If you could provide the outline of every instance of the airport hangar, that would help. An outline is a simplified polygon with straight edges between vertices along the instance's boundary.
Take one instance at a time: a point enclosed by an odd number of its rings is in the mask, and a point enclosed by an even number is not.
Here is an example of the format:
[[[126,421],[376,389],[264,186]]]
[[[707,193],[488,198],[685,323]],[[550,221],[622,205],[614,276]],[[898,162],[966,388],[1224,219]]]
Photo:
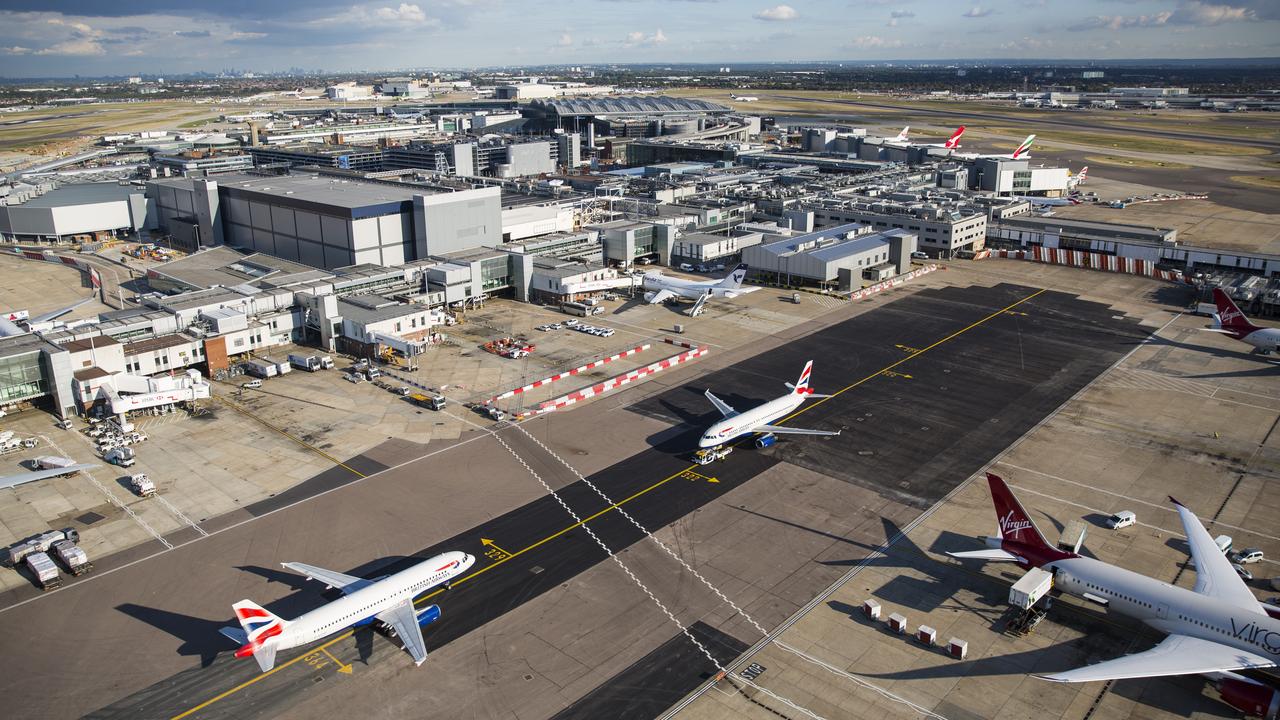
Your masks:
[[[0,198],[0,238],[13,242],[41,240],[59,242],[77,236],[95,236],[133,233],[148,224],[148,208],[142,187],[131,183],[90,183],[69,185],[52,189],[40,194],[21,194]]]

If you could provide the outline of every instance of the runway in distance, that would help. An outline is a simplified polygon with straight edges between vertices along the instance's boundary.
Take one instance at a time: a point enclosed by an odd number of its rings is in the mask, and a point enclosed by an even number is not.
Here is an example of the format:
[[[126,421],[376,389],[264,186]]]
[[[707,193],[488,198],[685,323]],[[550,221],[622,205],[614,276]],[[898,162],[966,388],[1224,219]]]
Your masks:
[[[1254,347],[1256,352],[1263,354],[1273,354],[1280,345],[1280,328],[1263,328],[1250,323],[1231,298],[1220,288],[1214,288],[1213,295],[1217,311],[1213,317],[1213,326],[1205,330],[1225,334]]]
[[[699,439],[699,448],[709,448],[721,445],[733,439],[744,435],[761,433],[756,445],[763,447],[773,444],[773,434],[792,434],[828,436],[839,435],[841,431],[829,431],[795,428],[770,424],[791,414],[808,398],[823,398],[831,396],[814,394],[809,385],[813,362],[808,360],[795,386],[787,383],[791,391],[787,394],[741,413],[707,390],[705,396],[723,416],[722,420],[715,423]]]
[[[706,296],[731,299],[739,295],[754,291],[759,288],[741,286],[747,271],[747,264],[739,264],[724,278],[720,280],[701,281],[685,280],[664,275],[660,272],[654,271],[645,274],[642,279],[642,289],[646,291],[644,298],[647,303],[656,304],[675,298],[699,300]]]
[[[282,619],[248,599],[232,605],[243,628],[225,627],[221,632],[242,646],[235,653],[236,657],[254,657],[263,672],[271,671],[278,651],[305,645],[349,628],[378,623],[401,640],[417,666],[426,659],[427,653],[421,627],[440,618],[440,608],[433,604],[418,612],[413,600],[435,586],[449,586],[452,580],[474,564],[475,557],[459,550],[436,555],[396,574],[372,580],[360,578],[296,562],[286,562],[283,566],[342,591],[345,596],[291,620]]]
[[[1049,544],[1003,479],[991,473],[987,475],[1001,536],[985,538],[989,549],[947,553],[955,558],[1014,562],[1025,569],[1037,568],[1054,573],[1053,587],[1138,620],[1168,635],[1152,649],[1069,671],[1038,676],[1046,680],[1067,683],[1197,674],[1213,678],[1225,702],[1245,712],[1271,709],[1270,719],[1280,707],[1280,691],[1232,671],[1273,667],[1280,658],[1280,618],[1280,609],[1262,605],[1254,596],[1199,519],[1189,509],[1171,497],[1183,525],[1196,571],[1195,589],[1188,590],[1073,552],[1063,551]]]

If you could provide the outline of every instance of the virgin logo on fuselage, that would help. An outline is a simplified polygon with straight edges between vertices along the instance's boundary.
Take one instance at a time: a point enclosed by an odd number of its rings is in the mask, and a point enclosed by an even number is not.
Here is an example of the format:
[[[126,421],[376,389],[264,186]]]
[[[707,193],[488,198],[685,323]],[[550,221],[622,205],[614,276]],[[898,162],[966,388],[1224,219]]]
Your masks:
[[[1014,515],[1015,511],[1010,510],[1008,514],[999,520],[999,525],[1002,535],[1018,535],[1022,530],[1032,528],[1032,523],[1028,520],[1015,520]]]

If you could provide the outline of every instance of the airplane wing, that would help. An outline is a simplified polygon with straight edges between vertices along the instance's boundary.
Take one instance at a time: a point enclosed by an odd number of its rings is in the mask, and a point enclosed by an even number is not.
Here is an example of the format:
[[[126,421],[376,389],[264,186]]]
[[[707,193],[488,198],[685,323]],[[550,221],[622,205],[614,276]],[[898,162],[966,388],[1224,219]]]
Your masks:
[[[766,433],[789,434],[827,436],[832,436],[839,435],[841,431],[828,431],[772,425],[763,425],[756,428],[754,432]]]
[[[1254,612],[1263,613],[1262,606],[1237,573],[1197,516],[1175,499],[1170,498],[1174,503],[1183,525],[1190,547],[1196,570],[1196,582],[1194,591]]]
[[[656,304],[664,302],[671,298],[676,297],[677,294],[668,289],[663,289],[646,296],[646,301],[650,304]]]
[[[94,300],[96,298],[91,297],[78,301],[68,306],[60,308],[31,318],[27,321],[31,324],[50,321],[68,313],[78,307]]]
[[[39,480],[97,467],[97,464],[79,464],[69,466],[42,470],[0,477],[0,489],[7,488]]]
[[[721,400],[708,390],[704,392],[707,398],[725,418],[736,416],[738,412],[728,404]]]
[[[416,665],[421,665],[427,657],[427,652],[421,629],[417,620],[417,615],[411,598],[402,603],[377,615],[377,619],[393,627],[397,635],[403,643],[406,650],[412,657]]]
[[[1162,676],[1199,674],[1242,669],[1273,667],[1276,662],[1259,655],[1203,639],[1174,633],[1150,650],[1066,672],[1037,676],[1047,680],[1064,683],[1101,681]]]
[[[326,588],[337,587],[345,594],[350,594],[373,583],[373,581],[297,562],[286,562],[281,564],[286,568],[304,575],[311,579],[324,583]]]
[[[1013,554],[1001,549],[984,549],[984,550],[949,552],[946,553],[952,557],[970,559],[978,559],[986,561],[1018,561],[1018,557]]]

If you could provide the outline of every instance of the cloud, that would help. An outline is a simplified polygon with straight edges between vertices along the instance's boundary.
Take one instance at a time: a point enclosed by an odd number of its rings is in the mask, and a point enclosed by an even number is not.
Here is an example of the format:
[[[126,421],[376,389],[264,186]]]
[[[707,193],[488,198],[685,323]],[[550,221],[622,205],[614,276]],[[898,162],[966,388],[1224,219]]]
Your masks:
[[[1157,27],[1166,25],[1173,13],[1166,11],[1150,15],[1130,16],[1092,16],[1080,22],[1067,26],[1066,30],[1076,32],[1100,29],[1115,30],[1134,28]]]
[[[32,53],[32,49],[30,48],[19,46],[10,46],[8,47],[0,48],[0,53],[7,55],[26,55]]]
[[[207,30],[182,30],[178,31],[174,31],[172,35],[185,38],[205,38],[210,37],[211,33]]]
[[[646,36],[642,31],[634,31],[627,34],[626,39],[623,44],[627,47],[650,47],[660,45],[667,42],[667,38],[662,30],[658,29],[654,34]]]
[[[861,36],[853,39],[851,42],[852,47],[860,49],[875,49],[898,48],[902,47],[904,43],[900,40],[892,39],[888,39],[878,36]]]
[[[34,52],[38,55],[98,56],[107,53],[98,42],[91,39],[83,38],[59,42]]]
[[[962,17],[971,18],[981,18],[986,17],[992,14],[994,10],[988,9],[984,9],[978,6],[974,6],[961,15]]]
[[[1202,2],[1195,0],[1190,0],[1181,4],[1172,14],[1169,19],[1170,24],[1204,26],[1215,26],[1223,23],[1247,21],[1257,19],[1256,13],[1252,9],[1227,5]]]
[[[902,19],[913,18],[915,17],[915,13],[908,10],[895,10],[890,13],[891,18],[896,19]]]
[[[402,3],[396,8],[385,7],[377,8],[373,11],[373,16],[380,20],[397,23],[422,24],[429,22],[430,20],[425,13],[417,4]]]
[[[563,33],[560,37],[557,42],[557,47],[568,47],[572,46],[573,42],[572,36],[568,33]]]
[[[789,5],[781,4],[770,8],[766,8],[752,15],[755,19],[770,22],[783,22],[795,20],[799,17],[799,13]]]

